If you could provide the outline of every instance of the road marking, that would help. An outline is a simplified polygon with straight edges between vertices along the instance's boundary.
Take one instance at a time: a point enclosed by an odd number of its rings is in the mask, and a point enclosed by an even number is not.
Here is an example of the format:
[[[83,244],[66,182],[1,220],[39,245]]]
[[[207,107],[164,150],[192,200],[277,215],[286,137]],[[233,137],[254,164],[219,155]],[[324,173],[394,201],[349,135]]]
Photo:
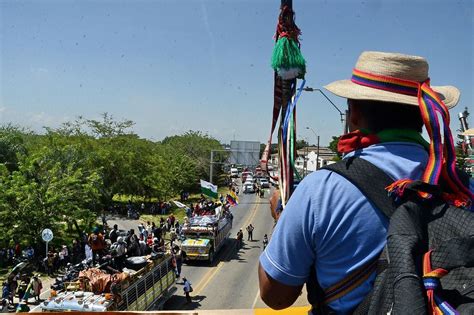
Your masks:
[[[253,211],[252,215],[250,216],[244,225],[243,227],[242,225],[242,229],[249,225],[251,221],[252,221],[255,216],[257,212],[257,208],[262,204],[258,203],[257,203],[252,211]]]
[[[206,280],[201,286],[198,290],[197,288],[195,295],[199,295],[201,291],[205,288],[217,273],[222,267],[224,264],[225,263],[221,261],[215,269],[212,270],[214,271],[207,279],[203,279]]]
[[[195,292],[197,292],[193,294],[197,295],[208,285],[210,281],[217,273],[222,267],[224,263],[225,262],[221,261],[216,268],[211,268],[204,276],[200,282],[196,286]],[[260,204],[256,204],[253,210],[252,209],[252,214],[247,221],[245,225],[248,225],[255,216],[256,212],[257,214],[257,209]],[[232,252],[235,248],[236,247],[235,245],[229,249],[223,256],[223,258],[227,259],[228,257]]]
[[[196,291],[200,291],[201,290],[200,286],[201,287],[203,282],[210,277],[210,276],[214,270],[214,268],[210,268],[202,278],[196,286]]]
[[[255,216],[257,212],[257,208],[262,204],[259,203],[257,204],[256,204],[253,210],[253,212],[252,214],[247,221],[245,225],[246,226],[248,226]],[[259,297],[260,292],[258,288],[257,294],[252,305],[252,309],[254,309],[256,304]]]
[[[254,309],[258,300],[258,299],[260,296],[260,291],[258,288],[256,296],[252,305],[252,309]]]

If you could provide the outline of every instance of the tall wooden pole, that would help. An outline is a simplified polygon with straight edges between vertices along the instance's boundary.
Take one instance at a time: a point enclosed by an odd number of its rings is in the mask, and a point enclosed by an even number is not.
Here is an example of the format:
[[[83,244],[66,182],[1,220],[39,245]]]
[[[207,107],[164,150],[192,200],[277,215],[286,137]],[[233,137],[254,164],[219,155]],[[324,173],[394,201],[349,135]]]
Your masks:
[[[279,141],[283,141],[283,128],[284,118],[286,117],[286,113],[288,109],[288,104],[292,96],[295,92],[296,88],[296,79],[288,80],[284,80],[275,73],[275,83],[281,87],[281,106],[280,127],[278,133],[279,137]],[[282,204],[286,204],[287,201],[293,190],[294,175],[294,171],[288,160],[285,164],[289,165],[287,176],[283,177],[283,172],[286,170],[281,163],[280,165],[280,178],[284,178],[287,184],[289,185],[288,190],[288,194],[284,199]],[[289,153],[290,148],[287,143],[283,143],[282,146],[283,150],[280,153],[279,160],[283,162],[283,156],[285,156],[291,160]],[[281,9],[286,6],[292,10],[292,0],[281,0]],[[296,134],[293,130],[289,132],[293,132],[294,140],[296,144]],[[291,138],[291,135],[287,133],[287,137]],[[293,155],[293,160],[295,157]]]
[[[282,106],[281,111],[280,128],[280,130],[283,124],[283,118],[285,117],[286,113],[287,106],[291,96],[291,85],[292,81],[297,81],[295,80],[283,80],[277,76],[275,76],[275,79],[281,80],[283,93],[282,98]],[[292,0],[281,0],[281,7],[282,9],[284,6],[288,6],[291,10],[292,8]]]

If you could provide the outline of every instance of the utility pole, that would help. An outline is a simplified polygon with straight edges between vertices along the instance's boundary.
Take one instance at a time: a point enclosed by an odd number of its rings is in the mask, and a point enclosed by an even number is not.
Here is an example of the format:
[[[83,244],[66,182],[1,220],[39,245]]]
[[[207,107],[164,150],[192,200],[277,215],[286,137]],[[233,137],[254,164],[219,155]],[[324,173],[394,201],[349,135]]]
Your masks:
[[[319,168],[319,156],[320,140],[320,136],[316,134],[316,133],[313,128],[309,127],[306,127],[306,129],[311,130],[317,139],[317,153],[316,166],[316,170],[320,169]]]
[[[213,177],[213,158],[214,150],[211,150],[210,155],[210,175],[209,182],[212,183]]]
[[[217,152],[224,152],[232,154],[234,152],[238,152],[240,151],[224,150],[211,150],[210,152],[210,156],[209,177],[209,182],[212,183],[213,179],[213,165],[216,164],[227,164],[224,162],[219,162],[221,161],[214,162],[214,153]],[[218,159],[219,161],[219,157],[218,155]],[[244,152],[246,152],[245,150]]]
[[[319,161],[320,157],[319,157],[320,141],[320,137],[318,134],[317,139],[317,159],[316,170],[320,169],[319,168]]]
[[[308,158],[308,147],[309,143],[307,143],[306,148],[305,160],[303,161],[305,161],[304,176],[304,177],[308,174],[307,170]]]
[[[470,115],[468,111],[467,106],[464,111],[458,114],[460,115],[458,116],[460,121],[461,127],[460,131],[463,133],[467,131],[469,128],[467,120],[467,117]],[[467,155],[467,150],[470,149],[472,149],[471,141],[470,140],[470,136],[466,135],[464,135],[463,138],[463,144],[464,142],[463,150]]]

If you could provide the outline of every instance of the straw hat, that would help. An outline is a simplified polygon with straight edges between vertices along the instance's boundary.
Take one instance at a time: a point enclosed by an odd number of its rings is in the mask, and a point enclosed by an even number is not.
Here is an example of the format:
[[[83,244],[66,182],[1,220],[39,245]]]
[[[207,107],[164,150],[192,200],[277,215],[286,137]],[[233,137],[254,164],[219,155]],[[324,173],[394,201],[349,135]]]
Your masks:
[[[370,51],[366,51],[361,54],[356,64],[355,69],[372,74],[419,82],[424,82],[429,78],[428,71],[429,66],[425,58],[417,56],[406,55],[397,53],[391,53]],[[326,89],[338,96],[350,99],[369,100],[374,100],[406,104],[418,106],[418,101],[416,96],[405,95],[364,86],[355,83],[350,80],[339,80],[331,83],[325,86]],[[448,108],[452,108],[459,102],[460,92],[455,86],[431,86]]]

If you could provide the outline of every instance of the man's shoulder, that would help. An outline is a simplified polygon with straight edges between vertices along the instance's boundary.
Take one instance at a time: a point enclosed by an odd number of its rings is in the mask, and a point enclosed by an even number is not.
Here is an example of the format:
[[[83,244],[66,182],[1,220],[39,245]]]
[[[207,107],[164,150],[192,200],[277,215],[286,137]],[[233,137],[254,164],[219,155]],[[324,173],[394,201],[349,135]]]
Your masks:
[[[383,171],[394,180],[405,178],[417,179],[421,176],[426,166],[428,159],[428,152],[419,144],[407,142],[390,142],[377,144],[358,150],[348,153],[350,154],[345,155],[343,161],[350,158],[357,157],[361,158],[371,163]]]

